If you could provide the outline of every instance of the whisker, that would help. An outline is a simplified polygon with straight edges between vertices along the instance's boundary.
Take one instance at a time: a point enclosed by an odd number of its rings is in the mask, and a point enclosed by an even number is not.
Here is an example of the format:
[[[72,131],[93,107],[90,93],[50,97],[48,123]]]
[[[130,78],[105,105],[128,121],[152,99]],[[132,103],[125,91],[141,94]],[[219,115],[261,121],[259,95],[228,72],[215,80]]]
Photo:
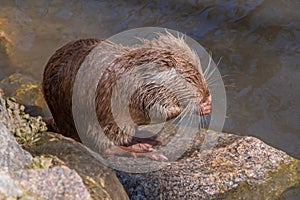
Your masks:
[[[220,81],[220,78],[216,78],[218,79],[211,79],[207,80],[207,84],[210,85],[216,82]]]
[[[224,85],[225,88],[230,88],[231,87],[232,88],[236,88],[236,86],[232,85]]]
[[[212,60],[212,53],[210,53],[211,55],[209,57],[209,62],[207,67],[203,74],[205,78],[206,76],[207,78],[207,74],[210,69]]]
[[[220,66],[219,65],[223,57],[220,57],[217,63],[216,62],[216,66]]]
[[[213,74],[217,69],[217,67],[214,68],[214,69],[209,72],[210,73],[206,75],[208,76],[204,76],[206,81],[209,81]]]
[[[229,74],[225,74],[225,75],[220,76],[223,78],[231,77],[233,75]]]

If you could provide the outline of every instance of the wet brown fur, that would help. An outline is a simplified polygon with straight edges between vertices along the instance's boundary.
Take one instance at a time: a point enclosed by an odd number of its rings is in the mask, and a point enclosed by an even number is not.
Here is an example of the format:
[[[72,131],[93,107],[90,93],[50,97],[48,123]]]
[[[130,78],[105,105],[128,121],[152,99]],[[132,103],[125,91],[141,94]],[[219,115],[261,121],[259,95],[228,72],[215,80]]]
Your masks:
[[[103,146],[116,145],[127,145],[131,142],[135,127],[130,124],[120,129],[114,121],[111,109],[111,105],[112,89],[123,74],[138,66],[143,63],[149,63],[154,62],[159,64],[160,71],[166,70],[174,68],[178,74],[193,86],[199,100],[199,104],[210,95],[203,76],[190,61],[185,58],[175,54],[171,51],[163,49],[139,48],[128,52],[118,58],[109,66],[105,69],[103,74],[99,81],[96,93],[96,111],[99,123],[105,134],[111,142],[111,144],[103,144]],[[86,39],[70,42],[55,52],[48,62],[44,72],[43,83],[43,89],[45,98],[55,121],[56,125],[61,133],[80,141],[74,123],[72,113],[72,94],[74,81],[80,66],[88,54],[102,40],[94,39]],[[174,94],[164,86],[159,86],[154,88],[146,85],[134,92],[130,104],[130,113],[133,120],[136,124],[141,125],[150,123],[149,111],[154,104],[159,103],[164,106],[158,115],[158,123],[160,117],[166,117],[167,120],[175,118],[182,112],[183,108]],[[158,98],[156,94],[159,92],[167,94]],[[153,97],[157,98],[154,102]]]

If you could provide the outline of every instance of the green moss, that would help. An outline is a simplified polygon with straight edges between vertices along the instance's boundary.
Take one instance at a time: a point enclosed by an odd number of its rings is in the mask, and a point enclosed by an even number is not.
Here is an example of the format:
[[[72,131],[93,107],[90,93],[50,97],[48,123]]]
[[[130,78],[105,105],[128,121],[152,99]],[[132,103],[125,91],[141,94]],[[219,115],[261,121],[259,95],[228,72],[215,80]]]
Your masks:
[[[8,128],[15,137],[18,143],[23,146],[28,145],[33,142],[37,139],[38,134],[43,132],[47,130],[46,124],[45,124],[40,116],[36,117],[31,117],[29,114],[25,113],[25,107],[22,105],[18,104],[14,98],[7,98],[5,101],[5,106],[6,110],[0,109],[1,113],[2,111],[4,113],[1,116],[5,115],[2,120],[6,124]]]
[[[33,159],[32,163],[29,165],[25,166],[26,169],[48,169],[55,166],[61,165],[65,164],[55,156],[51,155],[41,155],[39,156],[35,156]]]
[[[279,166],[279,168],[275,170],[271,170],[267,173],[267,177],[266,181],[260,184],[252,185],[246,183],[238,184],[240,185],[236,188],[216,197],[216,199],[262,199],[269,200],[278,199],[287,189],[295,186],[300,184],[300,171],[299,169],[300,161],[292,158],[291,157],[289,162],[283,163]]]

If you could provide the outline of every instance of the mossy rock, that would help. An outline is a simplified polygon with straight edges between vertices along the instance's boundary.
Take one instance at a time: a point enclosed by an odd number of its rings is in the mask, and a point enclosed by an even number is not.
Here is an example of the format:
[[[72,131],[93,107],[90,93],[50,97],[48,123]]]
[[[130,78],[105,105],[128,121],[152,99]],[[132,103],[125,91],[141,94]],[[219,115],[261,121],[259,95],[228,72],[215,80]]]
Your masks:
[[[48,108],[43,96],[41,85],[39,82],[19,73],[15,73],[4,79],[0,81],[0,87],[2,87],[5,91],[7,97],[12,97],[19,103],[23,105],[25,105],[26,109],[28,109],[29,113],[34,116],[39,115],[47,116],[50,115]]]
[[[83,181],[91,195],[92,199],[112,199],[116,200],[120,199],[129,199],[123,187],[116,176],[115,172],[109,168],[105,166],[91,155],[84,145],[73,140],[65,137],[59,134],[50,132],[43,133],[45,134],[40,134],[39,138],[34,141],[31,145],[26,147],[26,150],[35,156],[50,155],[57,157],[62,163],[57,163],[65,165],[71,169],[75,170],[81,177]]]
[[[300,190],[300,161],[294,158],[290,158],[289,162],[283,163],[275,170],[271,170],[267,175],[266,181],[260,184],[252,185],[245,183],[240,184],[238,187],[219,196],[215,199],[248,199],[246,200],[259,199],[269,200],[278,199],[283,199],[284,193],[292,188],[298,188],[298,193]]]

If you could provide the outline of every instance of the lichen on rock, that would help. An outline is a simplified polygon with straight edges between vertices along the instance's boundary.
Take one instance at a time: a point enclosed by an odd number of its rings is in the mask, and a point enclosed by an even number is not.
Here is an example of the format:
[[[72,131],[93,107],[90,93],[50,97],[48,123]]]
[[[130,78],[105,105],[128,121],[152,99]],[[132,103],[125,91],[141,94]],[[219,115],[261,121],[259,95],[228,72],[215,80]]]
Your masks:
[[[32,117],[24,112],[24,107],[11,98],[4,99],[0,88],[0,143],[2,144],[0,147],[0,199],[91,199],[90,195],[80,176],[73,170],[66,166],[64,166],[62,162],[54,156],[48,155],[37,156],[33,158],[29,152],[21,148],[21,147],[16,140],[18,140],[23,146],[29,148],[32,143],[36,141],[41,132],[46,130],[45,124],[40,117]]]
[[[11,133],[13,133],[19,144],[23,145],[27,144],[31,142],[36,138],[36,134],[39,133],[43,132],[47,130],[46,124],[45,124],[40,116],[36,117],[31,117],[29,114],[25,113],[25,107],[22,105],[18,104],[14,98],[5,98],[7,99],[0,98],[0,122],[4,123],[7,127]]]

